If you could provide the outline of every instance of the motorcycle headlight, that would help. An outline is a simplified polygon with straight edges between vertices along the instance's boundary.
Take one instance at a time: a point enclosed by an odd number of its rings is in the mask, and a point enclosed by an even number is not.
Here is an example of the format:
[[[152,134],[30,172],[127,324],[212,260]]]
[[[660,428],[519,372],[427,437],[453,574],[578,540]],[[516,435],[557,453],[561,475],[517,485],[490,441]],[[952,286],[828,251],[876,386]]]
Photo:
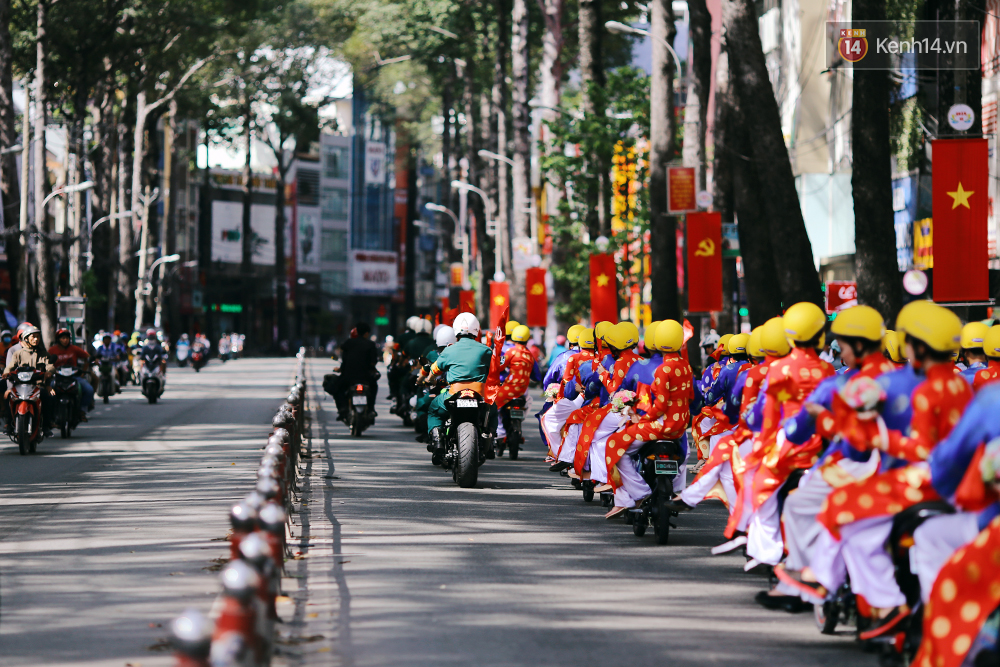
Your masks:
[[[75,372],[73,368],[69,367],[62,367],[57,370],[59,375],[66,377],[72,376]]]
[[[18,381],[23,382],[30,382],[34,375],[32,371],[24,371],[17,373],[17,377]]]

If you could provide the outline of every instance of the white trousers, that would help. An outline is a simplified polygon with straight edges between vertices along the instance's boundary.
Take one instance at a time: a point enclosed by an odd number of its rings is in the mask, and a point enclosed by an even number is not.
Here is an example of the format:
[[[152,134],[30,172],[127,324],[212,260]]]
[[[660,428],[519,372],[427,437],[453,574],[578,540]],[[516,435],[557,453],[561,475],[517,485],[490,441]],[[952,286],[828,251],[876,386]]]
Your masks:
[[[923,522],[914,532],[914,544],[909,551],[911,571],[919,577],[922,600],[927,603],[934,582],[941,568],[959,548],[973,541],[979,533],[978,516],[974,513],[960,513],[933,517]]]
[[[627,448],[625,453],[618,462],[617,467],[622,484],[615,490],[615,506],[634,507],[639,500],[650,494],[651,490],[637,469],[637,462],[634,456],[645,443],[641,441],[634,442]]]
[[[776,491],[751,515],[747,528],[747,554],[758,561],[773,566],[779,563],[783,554],[783,544],[779,512],[778,492]]]
[[[623,414],[611,411],[607,414],[595,431],[589,453],[589,459],[591,474],[591,479],[598,483],[608,483],[608,471],[606,459],[606,448],[608,440],[620,427],[626,421]],[[631,446],[626,452],[632,452]]]
[[[714,487],[717,482],[721,484],[726,494],[730,512],[734,511],[737,499],[737,494],[734,483],[731,461],[726,461],[710,470],[694,482],[680,494],[681,500],[686,504],[692,507],[697,506]]]
[[[557,460],[568,463],[573,463],[575,458],[577,444],[582,428],[582,424],[573,424],[568,427],[566,435],[558,454]]]
[[[541,419],[542,428],[548,440],[548,445],[554,456],[558,456],[562,441],[561,431],[571,413],[583,405],[583,394],[572,400],[564,398],[554,403]]]
[[[892,516],[879,516],[854,522],[841,527],[841,538],[839,542],[823,527],[815,544],[811,566],[817,581],[829,591],[834,591],[844,582],[847,572],[851,577],[852,592],[863,596],[871,606],[879,608],[891,608],[905,604],[906,600],[896,583],[894,565],[884,545],[892,528]]]

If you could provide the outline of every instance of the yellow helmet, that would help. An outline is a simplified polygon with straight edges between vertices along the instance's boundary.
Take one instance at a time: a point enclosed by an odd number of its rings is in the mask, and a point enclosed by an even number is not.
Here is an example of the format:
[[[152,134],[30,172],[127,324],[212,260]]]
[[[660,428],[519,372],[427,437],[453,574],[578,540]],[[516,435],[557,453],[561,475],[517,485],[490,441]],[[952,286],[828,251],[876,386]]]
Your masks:
[[[758,326],[751,331],[746,347],[748,354],[755,358],[762,358],[767,355],[762,346],[762,338],[763,328],[762,326]]]
[[[585,328],[580,332],[579,332],[577,341],[581,349],[593,350],[595,346],[595,338],[593,329]]]
[[[725,351],[728,353],[728,345],[734,334],[723,334],[719,339],[717,347],[721,347]]]
[[[866,339],[877,343],[883,338],[885,330],[884,322],[880,313],[870,306],[858,305],[846,309],[838,313],[831,327],[831,333],[835,336],[839,336]]]
[[[605,342],[616,350],[623,350],[631,348],[638,344],[639,338],[639,331],[635,324],[629,321],[625,321],[614,325],[607,331],[604,337]]]
[[[651,350],[655,349],[655,334],[659,321],[654,321],[648,325],[643,333],[644,346],[646,350]]]
[[[951,356],[951,360],[954,361],[958,361],[960,352],[957,348],[956,350],[952,351]]]
[[[684,330],[681,324],[677,321],[668,319],[660,322],[656,329],[655,336],[655,345],[656,349],[662,352],[676,352],[680,350],[683,345],[684,337]]]
[[[509,337],[513,333],[514,329],[521,325],[518,321],[510,320],[506,323],[505,330],[505,335]]]
[[[743,354],[747,354],[747,349],[750,338],[750,335],[745,333],[740,333],[731,336],[726,347],[730,355]]]
[[[761,345],[766,354],[773,357],[783,357],[790,353],[791,348],[785,333],[783,319],[782,317],[774,317],[761,326],[762,331],[761,336]]]
[[[585,327],[579,324],[576,324],[569,327],[566,335],[567,341],[570,345],[577,344],[579,335]]]
[[[962,349],[974,349],[983,347],[986,335],[990,331],[990,327],[981,322],[968,322],[962,329],[960,344]]]
[[[984,340],[983,348],[987,356],[991,358],[1000,358],[1000,324],[989,328]]]
[[[523,343],[528,341],[531,335],[530,329],[524,325],[519,325],[514,328],[510,335],[511,338],[514,342]]]
[[[902,352],[902,347],[898,333],[893,330],[887,330],[882,339],[882,352],[892,361],[898,363],[903,362],[904,358]]]
[[[905,337],[911,337],[924,342],[932,349],[939,352],[951,352],[959,349],[962,331],[961,321],[953,312],[929,300],[922,300],[909,303],[901,309],[896,321],[897,331],[904,336],[900,341],[905,343]]]
[[[608,331],[613,325],[610,321],[602,321],[595,324],[594,331],[595,339],[599,339],[603,340]]]
[[[827,319],[825,313],[816,304],[809,302],[799,302],[788,308],[783,317],[784,332],[790,341],[805,342],[813,340],[824,329]]]

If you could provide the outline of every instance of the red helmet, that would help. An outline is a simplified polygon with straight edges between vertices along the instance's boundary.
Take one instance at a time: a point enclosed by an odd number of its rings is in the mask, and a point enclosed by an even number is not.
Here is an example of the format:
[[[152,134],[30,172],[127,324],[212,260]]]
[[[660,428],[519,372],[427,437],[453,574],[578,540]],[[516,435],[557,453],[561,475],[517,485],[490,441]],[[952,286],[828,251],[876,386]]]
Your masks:
[[[56,338],[58,338],[64,335],[67,336],[71,336],[71,333],[69,329],[65,328],[61,328],[56,331]]]
[[[148,338],[152,337],[156,337],[156,330],[151,328],[146,331],[146,337]]]

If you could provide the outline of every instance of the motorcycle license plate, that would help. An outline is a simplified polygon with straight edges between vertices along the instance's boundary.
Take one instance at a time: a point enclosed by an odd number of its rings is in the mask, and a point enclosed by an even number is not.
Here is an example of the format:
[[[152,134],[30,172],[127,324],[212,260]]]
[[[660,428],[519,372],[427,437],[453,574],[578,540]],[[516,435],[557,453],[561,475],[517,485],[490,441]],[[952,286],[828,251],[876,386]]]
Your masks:
[[[477,408],[478,404],[476,400],[472,399],[456,399],[456,407],[461,408]]]
[[[523,409],[512,408],[509,413],[511,419],[518,420],[524,420],[525,417]]]
[[[679,475],[678,463],[676,461],[664,460],[656,460],[654,463],[655,474],[660,475]]]
[[[368,401],[367,396],[361,395],[356,395],[352,397],[352,404],[356,406],[367,406]]]

